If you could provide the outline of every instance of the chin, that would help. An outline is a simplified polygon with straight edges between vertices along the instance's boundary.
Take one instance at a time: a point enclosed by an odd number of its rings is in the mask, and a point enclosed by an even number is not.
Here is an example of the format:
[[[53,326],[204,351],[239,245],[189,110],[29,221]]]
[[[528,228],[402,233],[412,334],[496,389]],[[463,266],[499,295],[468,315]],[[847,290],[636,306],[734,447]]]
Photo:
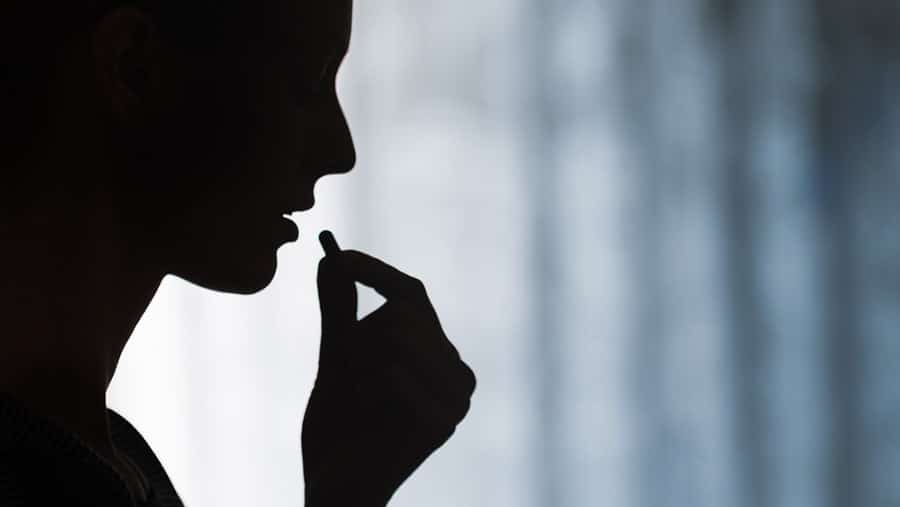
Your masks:
[[[172,274],[189,282],[207,289],[231,294],[250,295],[258,293],[270,285],[274,278],[277,268],[277,258],[274,251],[266,255],[260,255],[250,259],[236,257],[207,259],[192,265],[184,266],[177,270],[173,270]]]

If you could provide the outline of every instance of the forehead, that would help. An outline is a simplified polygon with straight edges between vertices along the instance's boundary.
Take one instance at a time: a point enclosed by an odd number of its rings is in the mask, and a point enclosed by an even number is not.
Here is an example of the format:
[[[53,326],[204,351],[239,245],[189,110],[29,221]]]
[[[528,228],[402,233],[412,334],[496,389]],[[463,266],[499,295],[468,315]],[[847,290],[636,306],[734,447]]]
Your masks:
[[[333,48],[337,46],[345,49],[349,42],[352,20],[352,0],[276,0],[267,4],[264,23],[266,35],[279,43],[302,47],[315,48],[326,47]]]

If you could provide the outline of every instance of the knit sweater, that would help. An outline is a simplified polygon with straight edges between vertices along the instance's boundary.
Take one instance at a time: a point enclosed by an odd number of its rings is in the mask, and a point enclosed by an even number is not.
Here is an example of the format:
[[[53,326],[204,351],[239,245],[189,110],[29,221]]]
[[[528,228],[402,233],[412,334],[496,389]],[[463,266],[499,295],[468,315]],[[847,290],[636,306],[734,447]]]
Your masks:
[[[89,507],[184,507],[157,457],[137,430],[119,414],[112,410],[108,410],[113,441],[118,451],[142,472],[148,498],[146,502],[140,502],[133,498],[124,479],[112,465],[72,433],[49,420],[32,412],[12,397],[0,393],[0,507],[42,507],[46,506]]]

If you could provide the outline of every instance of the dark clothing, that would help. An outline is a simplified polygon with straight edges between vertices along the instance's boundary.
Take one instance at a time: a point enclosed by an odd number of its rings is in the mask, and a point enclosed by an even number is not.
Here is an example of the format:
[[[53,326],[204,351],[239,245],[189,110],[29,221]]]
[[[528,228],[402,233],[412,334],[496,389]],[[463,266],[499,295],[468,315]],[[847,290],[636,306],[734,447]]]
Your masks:
[[[15,399],[0,393],[0,507],[42,507],[46,506],[99,507],[184,507],[158,459],[137,430],[121,416],[112,410],[108,410],[113,440],[116,447],[145,477],[144,485],[148,498],[146,502],[140,502],[132,498],[126,482],[115,468],[72,433],[45,418],[31,412]]]

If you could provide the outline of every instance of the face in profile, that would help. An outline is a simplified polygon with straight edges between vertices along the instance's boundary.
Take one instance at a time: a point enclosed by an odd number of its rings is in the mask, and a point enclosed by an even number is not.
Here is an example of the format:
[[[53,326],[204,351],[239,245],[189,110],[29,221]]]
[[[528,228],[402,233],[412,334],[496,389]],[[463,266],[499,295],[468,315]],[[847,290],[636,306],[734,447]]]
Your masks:
[[[267,286],[275,275],[277,247],[296,238],[296,227],[282,215],[311,208],[315,182],[324,175],[350,171],[355,163],[354,145],[335,90],[336,75],[349,45],[352,0],[325,0],[316,2],[272,1],[258,18],[249,15],[245,32],[214,50],[163,46],[159,69],[160,92],[133,139],[126,142],[132,161],[122,185],[123,207],[133,242],[146,253],[149,262],[159,263],[165,271],[210,289],[239,293],[253,293]]]

